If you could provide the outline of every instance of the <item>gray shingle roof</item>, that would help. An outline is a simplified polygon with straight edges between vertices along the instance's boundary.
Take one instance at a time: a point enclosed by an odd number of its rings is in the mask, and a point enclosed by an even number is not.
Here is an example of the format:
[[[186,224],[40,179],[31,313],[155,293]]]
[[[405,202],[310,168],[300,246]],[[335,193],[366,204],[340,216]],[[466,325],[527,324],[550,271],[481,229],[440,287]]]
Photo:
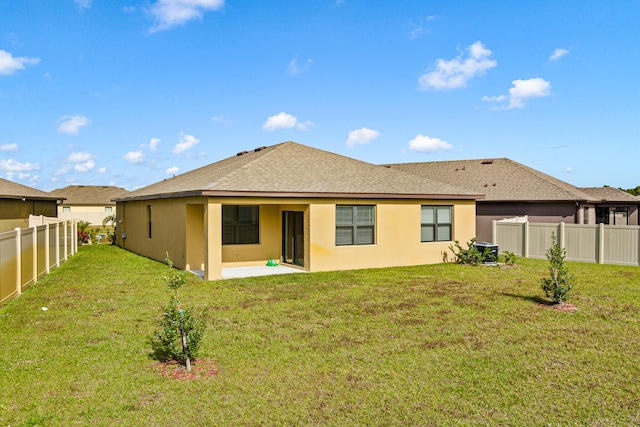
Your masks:
[[[485,197],[484,201],[582,201],[599,202],[600,198],[595,198],[590,194],[572,185],[536,170],[506,158],[488,159],[392,164],[391,168],[432,179],[437,179],[449,184],[463,187],[475,192],[484,193]]]
[[[42,200],[48,200],[59,199],[59,197],[53,196],[48,193],[17,183],[4,179],[0,178],[0,198],[10,198],[14,199],[19,198],[23,198]]]
[[[621,190],[611,187],[591,187],[587,188],[580,188],[580,190],[603,202],[612,202],[637,203],[640,201],[638,197]]]
[[[220,195],[232,193],[247,195],[298,196],[317,197],[342,195],[352,197],[416,197],[474,199],[481,196],[474,192],[437,181],[424,178],[382,166],[375,165],[292,142],[286,142],[243,153],[131,192],[120,200],[195,195]]]
[[[114,186],[94,186],[72,185],[59,189],[53,190],[48,194],[60,198],[66,198],[64,205],[95,205],[99,206],[116,204],[111,201],[114,198],[122,196],[128,193],[126,189]]]

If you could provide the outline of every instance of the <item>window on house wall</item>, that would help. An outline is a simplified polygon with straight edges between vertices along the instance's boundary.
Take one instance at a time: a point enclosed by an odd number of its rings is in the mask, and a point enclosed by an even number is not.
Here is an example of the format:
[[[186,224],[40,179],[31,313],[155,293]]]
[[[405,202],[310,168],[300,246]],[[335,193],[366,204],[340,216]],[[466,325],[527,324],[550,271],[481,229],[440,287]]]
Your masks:
[[[105,212],[107,213],[111,213],[112,211],[112,207],[108,206],[106,207],[105,208]]]
[[[452,206],[433,206],[423,205],[421,208],[421,242],[450,241],[452,240]]]
[[[628,209],[625,207],[596,207],[596,223],[598,224],[602,223],[608,225],[628,225]]]
[[[65,205],[62,209],[62,212],[65,213],[71,212],[71,211],[70,207],[66,206]]]
[[[336,205],[336,245],[361,245],[374,244],[375,240],[375,207],[368,205]]]
[[[147,213],[148,233],[148,238],[151,239],[152,237],[152,207],[151,205],[147,205]]]
[[[259,206],[227,205],[223,205],[222,210],[222,245],[239,244],[259,244]]]

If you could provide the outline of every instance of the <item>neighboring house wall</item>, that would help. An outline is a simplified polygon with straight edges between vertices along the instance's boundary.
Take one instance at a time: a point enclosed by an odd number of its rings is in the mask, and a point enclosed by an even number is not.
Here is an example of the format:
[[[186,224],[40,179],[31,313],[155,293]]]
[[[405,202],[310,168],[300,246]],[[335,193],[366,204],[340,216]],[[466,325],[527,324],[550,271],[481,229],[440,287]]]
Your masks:
[[[477,213],[476,224],[477,232],[476,239],[480,242],[491,242],[492,236],[492,221],[508,218],[527,215],[530,222],[549,223],[557,223],[561,222],[570,223],[576,223],[579,210],[575,203],[559,202],[558,203],[548,202],[525,203],[521,202],[479,202],[477,205]],[[595,216],[595,210],[593,214]]]
[[[102,205],[98,206],[89,206],[67,205],[59,205],[58,212],[58,218],[65,220],[70,220],[75,219],[79,221],[84,221],[88,222],[92,225],[101,226],[105,218],[115,213],[116,207],[114,206],[106,206]]]
[[[442,262],[445,256],[451,256],[449,248],[453,240],[468,241],[475,235],[475,200],[395,200],[361,199],[231,198],[194,197],[189,198],[144,200],[117,202],[118,244],[124,248],[159,261],[164,261],[167,250],[177,268],[205,270],[205,279],[219,279],[223,267],[251,265],[264,265],[268,259],[281,259],[283,248],[283,213],[294,211],[304,213],[304,269],[308,271],[324,271],[428,264]],[[336,209],[336,205],[375,205],[375,244],[336,246]],[[259,205],[259,220],[260,244],[222,245],[222,205]],[[440,205],[453,206],[452,240],[441,242],[421,242],[421,205]]]
[[[4,199],[0,199],[0,232],[10,231],[18,227],[24,228],[28,226],[28,221],[29,215],[42,215],[52,217],[56,217],[56,200],[38,200]]]
[[[56,212],[57,200],[32,200],[28,199],[24,200],[18,199],[0,199],[0,219],[11,219],[24,218],[28,219],[29,215],[42,215],[52,217],[56,217]]]

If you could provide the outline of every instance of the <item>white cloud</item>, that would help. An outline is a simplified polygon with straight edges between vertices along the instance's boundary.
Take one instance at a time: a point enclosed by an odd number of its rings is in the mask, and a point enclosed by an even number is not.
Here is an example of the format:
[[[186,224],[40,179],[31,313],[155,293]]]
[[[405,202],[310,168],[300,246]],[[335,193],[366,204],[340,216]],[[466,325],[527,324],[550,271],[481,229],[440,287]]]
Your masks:
[[[490,50],[486,49],[479,40],[466,49],[467,53],[466,59],[461,55],[451,60],[438,59],[436,63],[436,70],[422,75],[418,81],[420,89],[425,90],[431,89],[440,90],[452,89],[465,87],[468,81],[475,76],[482,75],[488,70],[497,66],[497,61],[488,58],[493,54]]]
[[[87,126],[91,123],[91,120],[84,116],[85,115],[77,114],[75,115],[66,115],[59,118],[58,121],[59,125],[57,131],[61,133],[72,135],[78,135],[81,128]]]
[[[150,7],[149,11],[156,21],[156,25],[150,29],[151,33],[168,29],[178,25],[182,25],[191,20],[201,18],[205,11],[221,9],[224,5],[224,0],[159,0]]]
[[[531,78],[533,79],[523,80],[519,79],[512,82],[514,86],[509,89],[510,98],[510,104],[509,108],[520,108],[524,106],[527,99],[532,98],[549,96],[551,92],[551,83],[541,78]]]
[[[12,144],[6,144],[0,145],[0,151],[7,152],[13,152],[18,151],[18,145],[14,143],[10,143]]]
[[[200,143],[200,140],[196,138],[192,135],[187,134],[183,134],[181,138],[180,142],[175,145],[172,151],[173,154],[179,154],[184,152],[192,148]]]
[[[134,164],[138,164],[144,162],[144,153],[141,151],[130,151],[123,156],[128,162]]]
[[[95,163],[93,160],[89,160],[83,163],[78,163],[74,165],[74,170],[78,172],[88,172],[95,168]]]
[[[293,128],[295,127],[297,122],[297,118],[290,114],[283,112],[279,113],[279,114],[268,117],[267,121],[263,125],[263,129],[270,130]]]
[[[92,0],[74,0],[80,9],[87,9],[91,8]]]
[[[290,61],[286,72],[290,75],[298,75],[303,73],[307,71],[313,64],[313,60],[309,59],[304,63],[300,64],[296,57]]]
[[[166,169],[165,173],[168,175],[173,175],[177,174],[180,170],[180,168],[175,166],[174,166],[167,169]]]
[[[85,152],[73,152],[68,156],[67,161],[67,162],[74,163],[78,163],[85,162],[93,158],[94,157],[91,153]]]
[[[298,123],[298,118],[288,113],[282,112],[278,114],[268,117],[267,121],[262,125],[263,129],[268,130],[288,129],[295,128],[302,131],[306,131],[309,130],[315,126],[314,122],[308,121]]]
[[[572,167],[568,166],[567,166],[565,170],[567,173],[571,173],[575,170]]]
[[[17,71],[25,69],[25,65],[34,65],[40,62],[40,58],[14,57],[13,58],[12,54],[4,50],[0,49],[0,75],[8,75],[12,74]]]
[[[569,50],[561,48],[557,48],[557,50],[556,48],[550,57],[549,56],[549,61],[553,62],[558,60],[563,57],[569,54],[570,52]]]
[[[101,167],[98,169],[98,173],[103,174],[105,174],[107,171],[107,167]]]
[[[368,143],[374,139],[378,138],[380,136],[380,132],[364,127],[359,129],[349,132],[347,142],[346,140],[346,145],[350,147],[354,147],[355,145],[359,145]]]
[[[161,140],[157,138],[151,138],[149,144],[149,149],[154,152],[157,151],[157,147],[161,142]]]
[[[0,159],[0,170],[7,172],[22,172],[36,170],[40,169],[39,163],[19,162],[13,159]]]
[[[509,109],[516,108],[521,108],[525,106],[528,99],[533,98],[545,97],[551,95],[551,83],[541,78],[533,78],[525,80],[519,79],[512,81],[513,86],[509,90],[509,95],[503,95],[491,97],[485,96],[481,99],[485,101],[501,103],[502,102],[509,101],[509,105],[505,108]]]
[[[221,114],[211,117],[211,121],[215,123],[219,123],[223,121],[224,119],[224,115],[222,114]]]
[[[422,135],[417,135],[414,139],[410,140],[408,144],[411,151],[425,152],[432,153],[443,150],[448,150],[454,147],[447,142],[438,138],[432,138],[428,136]]]

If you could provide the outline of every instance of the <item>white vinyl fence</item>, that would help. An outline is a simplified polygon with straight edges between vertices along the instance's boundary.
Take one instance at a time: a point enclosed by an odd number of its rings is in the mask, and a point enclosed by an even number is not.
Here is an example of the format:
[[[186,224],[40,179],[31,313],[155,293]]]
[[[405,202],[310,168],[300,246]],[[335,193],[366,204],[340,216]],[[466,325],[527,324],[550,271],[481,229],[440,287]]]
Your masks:
[[[38,279],[49,273],[51,269],[59,265],[77,252],[77,221],[60,221],[55,218],[32,216],[29,221],[30,228],[17,228],[12,231],[0,233],[0,306],[19,295],[27,288],[38,281]]]
[[[640,266],[640,226],[619,226],[599,224],[598,225],[535,223],[526,222],[522,223],[499,221],[493,221],[492,234],[493,243],[498,244],[500,252],[510,251],[520,256],[534,258],[546,258],[546,252],[552,243],[551,236],[554,232],[559,242],[566,251],[566,259],[572,261],[590,262],[602,264],[608,264]]]

